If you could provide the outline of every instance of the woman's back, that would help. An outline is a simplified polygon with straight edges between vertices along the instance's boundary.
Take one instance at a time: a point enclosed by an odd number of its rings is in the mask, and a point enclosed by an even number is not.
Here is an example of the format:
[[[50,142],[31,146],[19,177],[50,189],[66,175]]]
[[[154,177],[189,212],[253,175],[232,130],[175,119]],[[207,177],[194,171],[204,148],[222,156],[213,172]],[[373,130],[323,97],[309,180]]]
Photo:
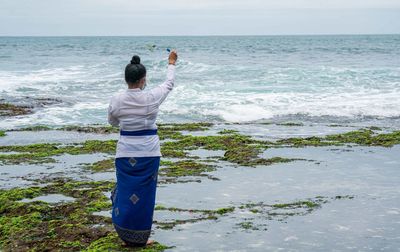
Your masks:
[[[145,91],[139,88],[129,88],[123,92],[116,95],[111,99],[108,114],[108,120],[111,125],[115,126],[119,126],[121,131],[137,131],[153,129],[157,129],[156,120],[160,105],[165,99],[174,86],[175,76],[175,65],[169,63],[168,68],[166,81],[160,85],[148,91]],[[137,136],[121,134],[117,146],[116,157],[138,157],[161,156],[158,136],[156,134]]]

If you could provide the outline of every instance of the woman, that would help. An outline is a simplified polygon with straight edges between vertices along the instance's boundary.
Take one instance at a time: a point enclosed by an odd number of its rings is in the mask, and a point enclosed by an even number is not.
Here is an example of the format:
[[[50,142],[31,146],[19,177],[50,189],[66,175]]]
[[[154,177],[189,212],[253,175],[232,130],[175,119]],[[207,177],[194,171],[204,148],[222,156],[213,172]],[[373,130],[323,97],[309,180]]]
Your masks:
[[[160,159],[161,154],[159,140],[157,133],[157,127],[155,123],[159,107],[173,88],[175,76],[175,64],[177,60],[177,51],[172,51],[169,56],[167,79],[164,83],[148,91],[143,91],[146,85],[146,69],[140,62],[140,57],[135,55],[125,69],[125,79],[128,86],[127,90],[114,96],[111,100],[108,113],[108,120],[111,125],[120,127],[120,136],[117,146],[115,163],[116,169],[117,184],[111,195],[112,205],[112,220],[119,237],[129,246],[144,246],[154,242],[148,240],[151,230],[155,202],[157,178]]]

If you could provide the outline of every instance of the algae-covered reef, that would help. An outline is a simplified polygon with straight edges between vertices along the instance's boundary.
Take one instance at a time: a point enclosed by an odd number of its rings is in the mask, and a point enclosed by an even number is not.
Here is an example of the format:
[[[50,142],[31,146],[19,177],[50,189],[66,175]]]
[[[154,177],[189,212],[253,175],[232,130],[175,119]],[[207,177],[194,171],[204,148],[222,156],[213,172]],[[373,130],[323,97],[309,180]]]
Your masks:
[[[57,179],[42,187],[33,187],[21,189],[0,190],[0,247],[5,251],[51,251],[55,250],[70,251],[162,251],[170,247],[157,243],[142,249],[133,250],[125,247],[114,231],[110,217],[96,215],[96,211],[111,211],[111,200],[104,194],[110,192],[114,186],[115,182],[105,181],[91,182]],[[170,229],[185,223],[207,220],[216,220],[220,216],[233,211],[235,207],[230,207],[213,210],[182,209],[174,207],[166,207],[158,205],[155,210],[160,211],[183,212],[199,213],[199,216],[184,220],[178,220],[170,222],[160,221],[154,221],[155,227],[162,229]],[[44,201],[35,200],[37,196],[60,194],[74,198],[73,202],[48,203]],[[33,199],[29,201],[20,201],[25,199]]]
[[[315,198],[311,198],[285,203],[276,203],[252,202],[244,203],[238,207],[239,211],[248,212],[252,213],[251,217],[247,217],[244,221],[236,224],[238,228],[246,230],[267,230],[267,225],[265,221],[257,221],[257,218],[263,220],[285,222],[289,218],[295,216],[302,216],[310,214],[320,208],[325,204],[330,203],[336,200],[341,200],[354,199],[354,195],[336,195],[338,196],[330,197],[316,196]]]
[[[68,251],[162,251],[170,247],[159,243],[140,249],[133,250],[125,247],[113,229],[110,217],[95,214],[100,211],[110,211],[112,201],[104,195],[114,188],[114,182],[106,181],[91,182],[56,179],[44,186],[19,189],[0,190],[0,247],[5,251],[51,251],[55,250]],[[283,221],[289,217],[308,214],[333,200],[352,199],[354,196],[346,196],[326,197],[318,196],[314,198],[285,203],[277,203],[267,204],[262,202],[254,203],[250,202],[241,204],[237,206],[229,206],[213,210],[207,209],[188,209],[158,205],[154,210],[158,212],[185,213],[189,214],[190,218],[170,220],[154,219],[154,229],[169,230],[188,223],[194,223],[204,221],[218,221],[221,217],[232,215],[237,212],[249,211],[253,216],[237,224],[239,228],[256,230],[265,229],[266,223],[257,223],[254,219]],[[73,198],[73,202],[62,202],[50,203],[34,199],[40,195],[62,194]],[[29,202],[23,199],[31,199]]]
[[[52,127],[44,125],[38,125],[26,127],[16,129],[12,129],[9,131],[46,131],[53,130],[70,131],[74,131],[82,133],[95,133],[100,134],[119,133],[119,128],[108,125],[98,124],[92,125],[68,125],[60,127]],[[168,134],[169,132],[190,131],[204,131],[209,129],[213,125],[210,123],[186,123],[184,124],[158,124],[159,135],[161,132],[161,136],[164,133]]]
[[[20,189],[0,190],[0,247],[5,251],[52,251],[56,250],[65,251],[132,251],[123,245],[114,232],[109,218],[92,214],[98,211],[110,210],[111,200],[103,194],[110,191],[114,187],[114,183],[109,181],[89,182],[81,182],[57,180],[43,187],[35,187]],[[61,194],[75,198],[74,202],[64,203],[49,203],[41,201],[26,202],[21,200],[49,194]],[[163,251],[167,246],[156,243],[151,246],[136,251]]]
[[[158,229],[162,229],[166,230],[175,228],[176,226],[188,223],[193,223],[201,221],[210,220],[217,220],[221,216],[231,213],[236,209],[232,206],[230,207],[220,208],[215,210],[193,209],[185,209],[173,207],[167,207],[160,205],[156,205],[155,210],[158,211],[182,212],[191,213],[192,216],[196,214],[196,217],[192,217],[188,219],[181,219],[170,221],[154,221]]]
[[[0,251],[131,251],[122,244],[112,227],[110,218],[97,213],[110,211],[111,202],[107,195],[115,185],[112,181],[78,181],[63,179],[36,180],[41,186],[34,187],[0,190]],[[350,146],[357,145],[390,147],[400,143],[400,131],[384,132],[379,128],[373,127],[336,134],[298,138],[286,138],[273,141],[260,140],[231,129],[213,130],[213,125],[208,123],[194,123],[190,124],[160,124],[158,133],[161,140],[161,150],[163,155],[159,172],[161,184],[199,181],[202,177],[219,180],[211,175],[222,166],[231,167],[256,167],[301,160],[297,158],[270,157],[264,158],[259,155],[269,148],[320,146]],[[279,201],[271,203],[259,202],[233,203],[218,209],[190,209],[157,205],[156,212],[181,215],[188,218],[164,219],[154,219],[155,230],[175,231],[187,223],[191,223],[220,221],[226,217],[241,215],[248,216],[235,225],[240,231],[266,230],[268,221],[278,221],[285,222],[288,217],[307,215],[320,208],[327,203],[343,199],[352,199],[353,196],[319,197],[288,202]],[[102,160],[82,165],[82,173],[113,171],[116,140],[84,140],[78,143],[48,143],[0,146],[0,167],[6,164],[23,165],[58,162],[57,155],[105,154]],[[38,125],[17,130],[21,131],[49,131],[73,131],[85,134],[114,134],[119,132],[117,128],[102,125],[82,126],[65,126],[57,128]],[[73,201],[52,203],[36,200],[35,197],[58,194],[73,198]],[[139,251],[161,251],[170,247],[157,243]],[[3,140],[16,132],[0,131]],[[201,151],[218,154],[202,157]],[[282,126],[301,126],[300,124],[288,123]],[[33,199],[28,202],[23,199]]]
[[[20,116],[34,113],[38,109],[52,105],[59,104],[63,102],[56,98],[51,98],[43,97],[41,98],[25,96],[23,97],[14,99],[11,101],[7,101],[4,99],[0,99],[0,117],[7,117]]]
[[[7,154],[0,154],[0,161],[4,164],[34,163],[54,162],[53,156],[64,154],[76,155],[80,154],[103,153],[108,153],[110,154],[115,153],[116,140],[108,140],[104,141],[96,140],[88,140],[83,143],[72,144],[68,145],[53,143],[36,144],[26,145],[0,146],[0,152],[17,152],[19,153]]]
[[[165,161],[161,163],[162,167],[160,170],[159,175],[164,176],[170,177],[191,176],[207,176],[203,173],[206,172],[210,172],[215,170],[215,166],[214,166],[207,164],[197,162],[193,160],[181,160],[183,161],[171,162]]]
[[[0,116],[13,116],[24,115],[32,113],[32,108],[27,106],[15,105],[10,103],[6,103],[0,102]]]
[[[288,162],[295,160],[281,157],[259,158],[258,156],[266,146],[266,142],[252,139],[250,136],[240,134],[235,131],[223,131],[216,135],[204,136],[196,136],[189,134],[183,134],[183,132],[200,131],[206,131],[213,125],[206,123],[178,124],[163,124],[159,126],[159,136],[163,141],[161,145],[161,152],[165,158],[176,158],[185,159],[178,162],[172,163],[165,163],[165,169],[160,173],[166,176],[176,177],[180,175],[185,176],[191,176],[204,175],[202,172],[213,171],[216,166],[209,165],[196,161],[200,157],[188,157],[188,151],[197,149],[214,150],[221,150],[225,152],[224,156],[218,158],[232,163],[245,166],[268,165],[275,163]],[[49,143],[13,146],[0,146],[0,162],[4,164],[13,164],[28,163],[33,164],[55,162],[54,156],[68,154],[73,155],[99,153],[115,154],[116,140],[88,140],[82,143],[68,144]],[[80,132],[105,134],[118,132],[118,129],[106,126],[65,126],[57,130],[74,130]],[[106,159],[89,165],[86,167],[96,172],[110,170],[114,167],[112,159]],[[36,126],[20,130],[36,131],[51,130],[52,128],[41,126]]]
[[[162,154],[168,157],[186,157],[189,150],[201,149],[210,150],[221,150],[226,152],[221,159],[232,163],[245,166],[268,165],[275,163],[293,161],[289,159],[277,157],[273,157],[269,159],[260,158],[258,157],[261,151],[265,149],[266,144],[273,144],[265,141],[256,140],[248,136],[240,134],[234,131],[222,131],[220,135],[202,136],[185,135],[175,136],[175,141],[167,141],[162,144]]]
[[[284,126],[304,126],[304,125],[303,123],[295,122],[287,122],[283,123],[278,123],[275,125]]]
[[[110,171],[114,169],[114,163],[115,159],[113,158],[108,158],[110,159],[106,159],[95,162],[95,163],[88,164],[84,167],[94,172],[101,172]]]
[[[204,171],[211,171],[215,169],[211,166],[204,165],[195,160],[200,158],[187,155],[189,151],[200,149],[209,150],[219,150],[224,151],[223,156],[214,159],[215,161],[222,160],[242,166],[270,165],[276,163],[285,163],[300,159],[279,157],[259,158],[260,153],[269,148],[319,146],[337,146],[353,144],[357,145],[390,147],[400,143],[400,130],[387,133],[377,133],[378,128],[361,129],[340,134],[327,135],[323,137],[287,138],[278,140],[274,142],[270,141],[256,140],[249,136],[241,134],[234,130],[222,130],[216,135],[201,135],[183,134],[183,132],[200,131],[208,131],[212,125],[205,123],[194,123],[192,124],[160,124],[159,129],[159,136],[162,141],[161,150],[164,158],[177,158],[182,160],[173,164],[169,162],[163,174],[168,176],[187,175],[199,175]],[[16,146],[0,146],[0,162],[4,164],[36,163],[55,162],[54,157],[58,155],[68,154],[73,155],[99,153],[114,154],[117,140],[88,140],[82,143],[68,144],[47,143]],[[65,126],[57,130],[72,130],[80,132],[106,134],[118,132],[117,128],[95,125],[97,126]],[[104,171],[111,170],[113,166],[112,159],[108,159],[87,166],[94,171]],[[50,130],[51,128],[36,125],[25,130]],[[7,133],[0,131],[0,136]]]
[[[388,133],[376,133],[375,131],[380,128],[371,128],[366,129],[362,129],[339,134],[328,135],[324,137],[315,137],[317,136],[302,138],[290,138],[278,140],[275,144],[275,146],[286,146],[293,147],[316,146],[325,146],[336,145],[338,146],[346,144],[354,144],[366,146],[376,146],[391,147],[394,145],[400,144],[400,131],[395,131]]]

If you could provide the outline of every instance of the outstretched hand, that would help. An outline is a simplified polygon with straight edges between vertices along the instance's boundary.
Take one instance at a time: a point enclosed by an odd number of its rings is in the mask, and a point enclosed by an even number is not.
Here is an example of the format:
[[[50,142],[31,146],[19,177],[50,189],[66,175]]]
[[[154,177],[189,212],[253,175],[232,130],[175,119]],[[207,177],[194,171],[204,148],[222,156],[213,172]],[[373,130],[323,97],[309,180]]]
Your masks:
[[[169,64],[171,64],[175,65],[178,57],[177,51],[176,50],[172,50],[169,55],[168,62],[169,60]]]

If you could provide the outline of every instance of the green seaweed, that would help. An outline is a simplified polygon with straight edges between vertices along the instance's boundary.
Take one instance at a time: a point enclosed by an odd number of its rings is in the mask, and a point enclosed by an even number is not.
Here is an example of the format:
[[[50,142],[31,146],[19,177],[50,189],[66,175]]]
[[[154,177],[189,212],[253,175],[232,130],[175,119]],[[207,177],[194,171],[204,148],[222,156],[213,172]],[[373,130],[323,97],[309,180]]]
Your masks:
[[[339,196],[335,196],[333,199],[337,200],[346,199],[353,199],[356,197],[353,195],[345,195],[341,196],[343,195],[337,195]]]
[[[71,248],[79,250],[85,247],[84,246],[80,241],[61,241],[60,244],[60,246],[66,248],[66,249]]]
[[[115,160],[114,158],[110,158],[110,159],[101,160],[97,162],[87,165],[84,167],[94,172],[103,172],[107,171],[114,170],[115,166]]]
[[[175,220],[166,222],[158,221],[154,221],[154,222],[157,226],[158,229],[169,230],[174,228],[179,225],[182,225],[188,223],[195,223],[200,221],[209,220],[215,220],[219,219],[215,216],[213,215],[209,215],[205,216],[196,218],[181,220]]]
[[[241,222],[237,224],[238,227],[246,230],[257,230],[261,229],[252,222],[250,221],[244,221],[246,222]]]
[[[292,159],[277,157],[266,159],[258,157],[262,150],[275,144],[267,141],[261,141],[253,139],[249,136],[239,134],[235,132],[231,132],[229,133],[220,135],[202,136],[195,136],[187,135],[176,141],[164,142],[161,146],[162,154],[167,157],[187,157],[186,151],[202,148],[208,150],[224,150],[225,152],[223,160],[245,166],[270,165],[276,163],[281,163],[293,161],[296,159]],[[179,152],[179,156],[175,154]]]
[[[349,196],[349,195],[342,196],[338,195],[340,196],[330,197],[331,198],[319,196],[313,198],[284,203],[269,204],[262,202],[256,202],[258,203],[250,202],[242,204],[237,208],[242,210],[246,210],[250,212],[259,218],[263,219],[279,221],[285,221],[287,218],[295,216],[302,216],[307,215],[322,207],[323,204],[327,204],[333,200],[354,199],[354,196]],[[255,224],[247,218],[244,221],[236,224],[237,227],[246,230],[266,230],[265,225],[267,224],[263,223]]]
[[[198,123],[174,123],[162,124],[158,124],[158,129],[160,130],[164,130],[183,131],[203,131],[207,130],[213,125],[212,123],[204,122],[200,122]]]
[[[13,129],[10,131],[34,131],[32,132],[40,131],[44,131],[55,130],[55,129],[46,125],[33,125],[35,126],[30,126],[22,128],[17,129]]]
[[[172,177],[191,176],[207,176],[203,173],[207,172],[214,171],[215,167],[207,164],[199,163],[193,160],[183,160],[178,162],[170,163],[164,163],[164,166],[160,168],[159,173],[162,176]]]
[[[329,124],[328,127],[348,127],[346,125],[336,124]]]
[[[274,204],[271,206],[274,208],[281,208],[288,209],[301,208],[305,207],[306,208],[312,208],[319,207],[320,205],[320,203],[315,201],[308,200],[306,201],[299,201],[290,203]]]
[[[300,159],[293,159],[278,157],[274,157],[266,159],[264,158],[258,158],[260,151],[259,147],[243,146],[239,146],[241,147],[232,148],[226,151],[222,160],[224,160],[244,166],[270,165],[277,163],[285,163],[290,162],[296,160]]]
[[[233,212],[235,209],[235,207],[226,207],[224,208],[220,208],[216,210],[215,209],[215,213],[222,215]]]
[[[159,139],[162,140],[170,139],[175,140],[180,139],[184,137],[182,133],[178,131],[171,130],[167,130],[159,129],[158,132]]]
[[[125,246],[123,242],[121,241],[116,233],[109,233],[108,235],[100,238],[92,242],[86,249],[82,250],[84,252],[89,252],[112,251],[127,251],[150,252],[156,252],[163,251],[173,247],[166,246],[156,242],[154,244],[141,248],[132,248]]]
[[[337,145],[341,145],[341,143],[337,142],[325,142],[323,138],[312,136],[314,137],[298,138],[293,138],[281,139],[277,141],[276,140],[275,147],[280,147],[284,146],[291,147],[296,147],[315,146],[324,146]]]
[[[255,165],[258,161],[260,164],[262,160],[254,161],[266,143],[253,139],[249,136],[243,135],[236,133],[232,133],[230,134],[226,134],[214,136],[194,136],[188,135],[176,141],[170,142],[164,142],[161,147],[162,152],[164,156],[169,156],[164,154],[172,151],[172,153],[176,152],[185,153],[185,151],[201,148],[208,150],[226,150],[224,160],[242,165]]]
[[[394,131],[390,133],[386,133],[376,134],[373,130],[369,129],[362,129],[339,134],[328,135],[324,137],[320,137],[294,138],[282,139],[275,142],[275,147],[285,146],[292,147],[317,146],[329,146],[334,145],[338,146],[346,144],[355,144],[365,146],[373,146],[392,147],[393,145],[400,144],[400,131]]]
[[[173,146],[169,147],[165,147],[165,143],[161,145],[161,152],[164,157],[177,158],[183,158],[187,157],[187,153],[182,150],[176,149],[173,148]]]
[[[40,143],[42,144],[21,145],[9,146],[0,146],[0,151],[5,151],[24,152],[31,152],[29,153],[36,152],[45,152],[55,150],[57,149],[58,144],[44,143]]]
[[[59,128],[58,129],[58,130],[69,131],[74,131],[84,133],[89,133],[104,134],[117,133],[119,132],[119,128],[111,126],[97,125],[82,126],[74,125],[68,125],[70,126],[66,126]]]
[[[103,141],[97,140],[88,140],[81,144],[74,144],[66,145],[51,143],[35,144],[27,145],[5,146],[0,146],[0,151],[7,152],[22,152],[17,154],[0,154],[0,162],[7,164],[32,163],[36,163],[53,162],[55,160],[49,157],[65,154],[77,155],[80,154],[105,153],[111,154],[115,153],[116,144],[116,140],[107,140]]]
[[[228,129],[224,129],[220,131],[217,133],[222,135],[225,134],[235,134],[239,132],[236,130]]]
[[[172,207],[167,207],[160,205],[156,205],[155,210],[158,211],[184,212],[195,213],[199,213],[200,215],[199,217],[182,220],[175,220],[166,222],[158,221],[154,221],[154,222],[157,226],[157,228],[166,230],[175,228],[178,225],[180,225],[188,223],[193,223],[206,220],[217,220],[219,216],[224,215],[225,215],[234,211],[236,207],[230,207],[220,208],[215,210],[195,209],[187,209]]]
[[[48,131],[52,130],[65,131],[74,131],[82,133],[90,133],[103,134],[118,133],[119,129],[115,127],[107,125],[69,125],[61,127],[52,127],[45,125],[33,125],[35,126],[30,126],[16,129],[12,129],[12,131]]]
[[[314,198],[310,198],[305,200],[300,200],[292,202],[284,203],[267,204],[263,202],[253,203],[251,202],[240,205],[238,209],[247,210],[254,214],[261,216],[269,220],[274,220],[283,221],[288,218],[292,216],[301,216],[309,214],[318,209],[322,207],[322,205],[330,202],[333,200],[354,199],[354,196],[347,195],[343,196],[338,195],[338,196],[327,198],[329,197],[318,196]]]
[[[20,206],[24,205],[23,203],[15,202],[26,198],[33,198],[38,196],[42,194],[42,188],[37,187],[34,187],[30,188],[18,188],[7,190],[0,190],[0,214],[2,214],[7,211],[11,211]]]
[[[165,211],[180,212],[184,212],[199,213],[215,215],[215,214],[222,215],[233,212],[236,209],[233,206],[229,207],[220,208],[215,210],[201,209],[188,209],[172,207],[166,207],[162,205],[157,204],[155,207],[155,210],[160,211]]]
[[[0,248],[14,247],[12,245],[15,241],[19,241],[21,238],[28,242],[32,237],[30,234],[30,230],[38,228],[42,222],[43,217],[41,213],[37,212],[34,212],[20,216],[11,216],[13,217],[5,216],[0,216]]]
[[[369,129],[361,129],[359,130],[353,131],[341,134],[330,135],[325,137],[326,140],[335,142],[346,143],[352,143],[360,145],[373,146],[377,146],[390,147],[397,144],[400,144],[400,131],[394,131],[390,133],[375,134],[373,130]]]
[[[34,187],[23,189],[0,190],[0,249],[7,251],[17,246],[21,250],[104,251],[122,251],[126,249],[113,231],[109,218],[92,215],[95,211],[110,210],[110,200],[103,194],[114,188],[114,183],[109,181],[89,182],[79,182],[60,179],[53,181],[43,181],[51,184],[41,187]],[[266,141],[256,140],[248,136],[228,130],[215,136],[195,136],[182,134],[179,130],[207,130],[207,126],[197,126],[174,128],[177,125],[166,125],[160,127],[159,132],[163,138],[174,140],[162,142],[162,151],[165,156],[180,157],[188,157],[188,151],[202,148],[208,150],[222,150],[226,153],[219,159],[245,166],[267,165],[275,163],[288,162],[297,159],[288,159],[280,157],[264,158],[258,157],[266,148],[338,145],[351,143],[370,146],[385,146],[389,147],[400,142],[400,130],[389,133],[377,134],[371,128],[323,137],[295,138],[283,139],[274,143]],[[18,152],[18,154],[0,154],[0,161],[11,161],[14,157],[16,162],[39,162],[51,160],[53,156],[68,154],[72,155],[98,153],[115,154],[116,140],[103,141],[97,140],[91,140],[76,144],[37,144],[18,146],[0,146],[0,152]],[[331,200],[352,199],[353,196],[337,196],[332,198],[318,197],[286,203],[267,204],[263,203],[251,203],[243,204],[239,208],[248,211],[258,217],[274,220],[283,220],[291,216],[308,214]],[[208,176],[208,172],[214,171],[217,167],[192,158],[176,161],[161,160],[160,175],[169,178],[189,176]],[[155,222],[157,228],[170,229],[185,223],[207,220],[215,220],[234,211],[236,207],[229,207],[212,210],[186,209],[156,205],[156,211],[185,211],[198,214],[197,218],[167,222]],[[50,204],[38,201],[26,203],[19,200],[26,198],[31,198],[50,193],[59,193],[76,198],[74,202],[58,204]],[[113,158],[99,161],[86,166],[94,171],[106,171],[113,168]],[[260,226],[249,221],[245,221],[242,228],[256,231]],[[161,250],[144,250],[147,251],[162,251],[166,247],[161,245]],[[81,129],[89,132],[93,129]],[[81,130],[69,128],[75,131]]]
[[[0,116],[13,116],[24,115],[32,113],[32,111],[30,107],[24,106],[16,105],[9,103],[1,103],[0,101]]]
[[[0,220],[0,249],[7,251],[18,246],[23,251],[32,250],[36,251],[49,250],[76,251],[101,251],[105,249],[109,251],[132,251],[132,248],[125,247],[112,228],[109,217],[95,216],[92,212],[111,209],[110,200],[103,193],[108,192],[116,185],[109,181],[98,181],[94,182],[82,181],[74,181],[62,179],[54,179],[47,186],[18,189],[0,190],[0,195],[2,210]],[[215,220],[222,216],[234,211],[235,207],[226,207],[213,210],[204,209],[186,209],[156,205],[155,211],[174,211],[198,213],[198,217],[186,220],[177,220],[170,222],[154,222],[157,228],[164,229],[170,229],[182,224],[191,223],[207,220]],[[51,204],[39,201],[29,202],[19,202],[24,198],[31,198],[51,193],[60,193],[75,198],[75,201],[67,203],[55,203]],[[161,251],[171,247],[156,243],[144,248],[138,249],[138,251]]]
[[[210,125],[206,124],[185,124],[181,125],[173,124],[160,125],[159,135],[165,139],[170,139],[173,141],[165,141],[161,143],[161,152],[164,157],[183,158],[188,158],[188,151],[202,148],[208,150],[222,150],[226,152],[221,159],[226,161],[245,166],[269,165],[276,163],[281,163],[293,161],[298,159],[282,158],[283,157],[262,158],[258,157],[261,152],[268,148],[291,147],[320,146],[340,146],[346,144],[355,144],[369,146],[377,146],[390,147],[400,143],[400,131],[395,131],[388,133],[377,134],[371,128],[367,129],[362,129],[339,134],[328,135],[324,137],[288,138],[278,140],[275,142],[256,140],[246,135],[242,135],[236,132],[228,130],[221,134],[217,135],[203,136],[183,135],[179,130],[205,130]],[[66,145],[51,143],[16,146],[0,146],[0,151],[5,152],[19,152],[10,154],[0,154],[0,162],[4,164],[35,163],[55,162],[54,156],[66,154],[76,155],[80,154],[103,153],[114,154],[117,140],[88,140],[79,144],[70,144]],[[111,127],[91,126],[83,127],[69,126],[63,128],[66,130],[81,130],[87,132],[98,132],[108,133],[117,130]],[[112,168],[110,160],[96,163],[88,167],[95,171],[105,169]]]
[[[191,150],[195,149],[202,148],[209,150],[225,150],[231,146],[236,146],[242,144],[249,144],[255,142],[251,137],[237,134],[228,134],[230,135],[214,136],[196,136],[188,135],[177,141],[171,142],[166,142],[161,146],[167,149],[171,148],[172,149]]]
[[[87,204],[86,211],[89,212],[94,212],[109,209],[111,208],[111,203],[109,199],[110,198],[104,197],[91,202]]]
[[[268,159],[258,158],[258,156],[262,150],[266,148],[266,144],[271,144],[271,142],[255,140],[248,136],[239,134],[233,131],[230,131],[225,134],[213,136],[198,136],[186,135],[177,137],[176,141],[171,141],[163,142],[161,146],[161,151],[164,157],[169,157],[182,158],[187,157],[187,151],[202,148],[208,150],[226,150],[223,160],[246,166],[267,165],[275,163],[289,162],[295,159],[289,159],[276,157]]]
[[[160,140],[170,139],[177,140],[184,138],[184,135],[180,132],[183,131],[190,131],[188,132],[197,131],[204,131],[209,129],[212,125],[211,123],[184,123],[182,124],[158,124],[158,133]],[[172,152],[169,152],[166,154],[170,153]]]
[[[115,183],[108,181],[89,182],[85,181],[80,182],[58,179],[45,186],[20,189],[0,190],[0,207],[1,212],[0,223],[0,249],[7,251],[12,250],[18,247],[18,251],[54,251],[75,251],[79,250],[90,251],[101,251],[102,245],[105,249],[109,245],[105,241],[112,236],[116,247],[108,247],[117,251],[124,249],[131,249],[124,246],[112,228],[110,218],[92,215],[93,211],[108,210],[111,206],[110,199],[103,194],[108,192],[114,187]],[[76,198],[74,202],[49,204],[41,201],[27,202],[20,202],[24,198],[31,198],[50,193],[59,193]],[[162,251],[168,247],[157,243],[137,251]]]
[[[275,125],[284,126],[304,126],[304,125],[303,123],[291,122],[287,122],[283,123],[278,123]]]
[[[110,125],[95,124],[93,125],[68,125],[61,127],[51,127],[44,125],[29,126],[24,128],[14,129],[11,131],[46,131],[51,130],[70,131],[74,131],[82,133],[108,134],[115,133],[119,133],[120,129],[117,127],[110,126]],[[213,124],[204,122],[203,123],[199,123],[165,124],[158,124],[158,133],[161,139],[179,139],[182,135],[181,131],[204,131],[210,128]]]

